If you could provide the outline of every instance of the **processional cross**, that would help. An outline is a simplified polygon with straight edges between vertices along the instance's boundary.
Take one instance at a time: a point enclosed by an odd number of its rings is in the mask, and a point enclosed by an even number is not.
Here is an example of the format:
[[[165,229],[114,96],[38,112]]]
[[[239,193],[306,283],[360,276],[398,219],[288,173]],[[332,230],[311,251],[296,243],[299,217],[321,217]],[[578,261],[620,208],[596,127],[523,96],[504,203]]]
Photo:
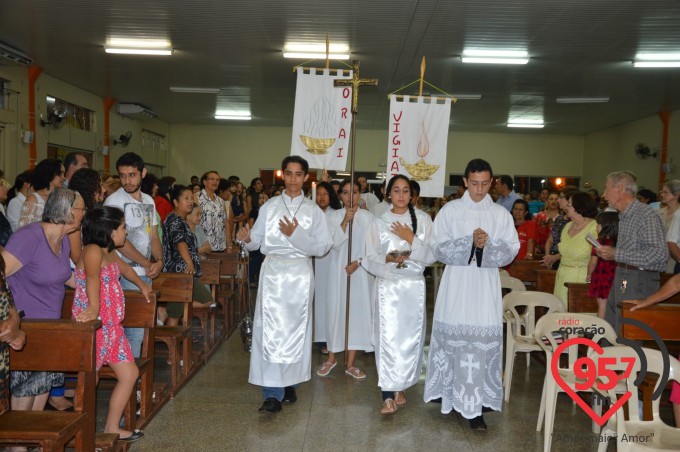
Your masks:
[[[338,80],[334,80],[334,86],[352,86],[352,103],[351,108],[352,112],[351,125],[350,148],[350,193],[354,193],[354,172],[355,154],[356,132],[356,118],[358,111],[359,86],[378,86],[378,79],[362,79],[359,75],[359,60],[353,60],[353,75],[352,79]],[[345,337],[345,364],[347,364],[348,356],[348,336],[350,305],[350,275],[347,275],[346,300]],[[348,226],[348,246],[347,265],[350,265],[352,261],[352,233],[353,219]],[[353,195],[350,195],[350,203],[349,208],[353,208]]]

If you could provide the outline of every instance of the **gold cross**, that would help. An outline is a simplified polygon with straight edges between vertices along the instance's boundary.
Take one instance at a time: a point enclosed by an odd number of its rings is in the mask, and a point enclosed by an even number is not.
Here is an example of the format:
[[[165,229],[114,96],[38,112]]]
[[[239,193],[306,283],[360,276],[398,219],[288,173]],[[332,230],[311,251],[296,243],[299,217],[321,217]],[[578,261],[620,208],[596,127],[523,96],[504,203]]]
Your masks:
[[[359,61],[354,59],[353,64],[353,75],[352,79],[348,80],[334,80],[334,86],[352,86],[352,113],[356,114],[358,110],[358,102],[359,86],[378,86],[378,79],[361,79],[359,76]]]

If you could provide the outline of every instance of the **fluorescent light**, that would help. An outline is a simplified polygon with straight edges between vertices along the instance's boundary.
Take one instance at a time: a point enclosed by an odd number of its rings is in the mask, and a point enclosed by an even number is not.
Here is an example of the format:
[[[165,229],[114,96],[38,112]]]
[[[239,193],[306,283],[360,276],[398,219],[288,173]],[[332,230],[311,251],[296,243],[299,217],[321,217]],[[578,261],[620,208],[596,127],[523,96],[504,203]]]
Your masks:
[[[479,100],[483,97],[482,96],[481,94],[452,94],[452,96],[459,100]]]
[[[604,103],[609,102],[609,97],[559,97],[555,99],[557,103],[570,104],[598,103]]]
[[[493,50],[471,49],[465,49],[461,57],[461,61],[464,63],[499,64],[513,64],[518,65],[527,64],[529,61],[529,56],[527,51],[505,50]]]
[[[169,90],[176,93],[185,93],[208,94],[219,94],[221,89],[217,88],[211,88],[189,87],[170,87]]]
[[[665,68],[672,67],[680,67],[680,53],[641,53],[636,55],[635,59],[633,63],[634,67],[640,67],[644,68],[655,67]]]
[[[164,40],[142,39],[116,38],[112,38],[107,41],[105,49],[106,53],[117,54],[150,55],[172,55],[173,51],[170,41]]]
[[[326,43],[313,43],[309,44],[299,43],[289,43],[284,46],[283,54],[284,58],[319,59],[326,59]],[[342,60],[348,60],[350,57],[350,53],[349,46],[345,44],[329,44],[329,59]]]
[[[542,119],[512,119],[507,122],[507,127],[516,128],[544,128],[544,123]]]
[[[165,56],[172,55],[173,51],[172,49],[152,49],[130,48],[120,48],[106,47],[104,52],[111,54],[119,54],[142,55],[156,55]]]
[[[680,67],[680,60],[678,61],[634,61],[633,66],[637,68],[669,68]]]
[[[250,111],[236,111],[222,110],[218,110],[215,114],[215,119],[224,120],[251,120],[252,118]]]

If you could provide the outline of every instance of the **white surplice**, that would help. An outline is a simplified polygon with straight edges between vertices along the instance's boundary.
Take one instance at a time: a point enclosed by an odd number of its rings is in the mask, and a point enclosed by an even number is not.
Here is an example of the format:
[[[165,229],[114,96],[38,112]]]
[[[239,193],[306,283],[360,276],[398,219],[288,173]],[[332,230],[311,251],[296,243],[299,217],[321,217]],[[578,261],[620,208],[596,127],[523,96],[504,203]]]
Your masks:
[[[318,256],[314,258],[314,278],[315,282],[314,297],[314,333],[313,342],[327,342],[326,312],[327,308],[326,291],[328,274],[329,270],[329,264],[335,251],[331,248],[327,253],[322,256]],[[335,210],[328,207],[324,213],[326,221],[328,220],[328,215]]]
[[[510,264],[519,250],[519,242],[512,216],[503,206],[494,203],[488,195],[478,203],[474,202],[466,191],[462,198],[448,203],[442,208],[435,219],[431,247],[435,257],[446,266],[437,294],[429,352],[424,398],[425,402],[442,397],[441,413],[449,413],[453,408],[469,420],[482,414],[482,405],[500,412],[502,405],[502,360],[503,356],[502,317],[502,295],[498,268]],[[479,263],[477,256],[473,257],[473,231],[481,227],[489,236]]]
[[[379,379],[378,384],[383,391],[402,391],[417,383],[421,373],[426,322],[425,295],[425,280],[423,273],[426,267],[435,261],[429,246],[432,224],[431,218],[423,212],[416,210],[417,232],[411,246],[391,232],[393,221],[413,226],[409,211],[399,215],[388,211],[372,222],[366,239],[368,256],[361,263],[369,272],[376,276],[375,287],[374,343],[376,363]],[[397,269],[397,264],[385,262],[387,254],[392,251],[405,251],[411,249],[411,255],[406,261],[406,268]]]
[[[346,311],[347,275],[345,269],[347,263],[349,228],[343,231],[341,225],[347,211],[343,209],[331,212],[328,216],[329,226],[333,240],[332,258],[329,263],[326,292],[327,296],[326,316],[328,351],[335,353],[344,351]],[[350,312],[348,338],[348,350],[356,350],[373,351],[372,338],[372,325],[373,313],[371,295],[372,282],[373,276],[360,267],[350,276]],[[374,216],[366,210],[358,209],[354,217],[352,231],[352,261],[357,260],[366,256],[366,234]]]
[[[253,327],[249,382],[256,385],[274,387],[285,387],[309,380],[311,376],[311,360],[312,322],[310,309],[314,284],[311,257],[324,255],[331,248],[332,242],[323,211],[313,202],[301,195],[291,200],[285,193],[272,198],[260,208],[259,215],[251,231],[251,242],[246,245],[248,250],[260,249],[266,257],[261,269]],[[280,231],[279,222],[284,216],[297,219],[298,225],[293,234],[288,238]]]

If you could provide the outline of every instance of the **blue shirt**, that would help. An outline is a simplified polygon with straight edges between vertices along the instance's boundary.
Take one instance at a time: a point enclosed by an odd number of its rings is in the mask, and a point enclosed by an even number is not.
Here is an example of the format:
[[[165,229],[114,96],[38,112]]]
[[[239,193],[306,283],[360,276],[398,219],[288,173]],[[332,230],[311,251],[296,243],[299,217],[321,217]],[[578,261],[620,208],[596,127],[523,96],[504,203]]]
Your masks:
[[[520,198],[518,194],[513,191],[515,190],[513,190],[506,196],[505,197],[499,196],[496,202],[496,203],[501,205],[507,209],[510,213],[512,211],[512,207],[515,201]]]

